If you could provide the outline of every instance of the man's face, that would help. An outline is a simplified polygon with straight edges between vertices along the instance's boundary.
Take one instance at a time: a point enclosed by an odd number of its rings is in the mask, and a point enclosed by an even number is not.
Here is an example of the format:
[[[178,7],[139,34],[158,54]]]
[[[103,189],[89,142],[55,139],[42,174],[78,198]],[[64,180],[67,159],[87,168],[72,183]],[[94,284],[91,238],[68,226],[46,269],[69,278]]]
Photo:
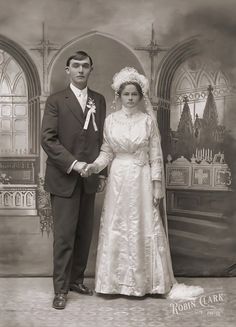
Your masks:
[[[85,88],[87,86],[87,82],[91,72],[93,68],[91,65],[89,58],[87,58],[80,60],[72,59],[70,62],[69,66],[66,67],[66,73],[70,76],[70,80],[73,85],[81,89]]]

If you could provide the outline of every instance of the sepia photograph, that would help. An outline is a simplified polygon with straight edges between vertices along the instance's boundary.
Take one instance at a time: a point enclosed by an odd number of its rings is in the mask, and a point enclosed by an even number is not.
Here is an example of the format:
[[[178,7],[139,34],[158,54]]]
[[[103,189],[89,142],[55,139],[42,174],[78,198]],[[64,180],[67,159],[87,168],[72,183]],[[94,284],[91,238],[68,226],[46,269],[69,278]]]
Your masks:
[[[236,0],[8,0],[0,0],[0,327],[223,327],[236,326],[236,39]]]

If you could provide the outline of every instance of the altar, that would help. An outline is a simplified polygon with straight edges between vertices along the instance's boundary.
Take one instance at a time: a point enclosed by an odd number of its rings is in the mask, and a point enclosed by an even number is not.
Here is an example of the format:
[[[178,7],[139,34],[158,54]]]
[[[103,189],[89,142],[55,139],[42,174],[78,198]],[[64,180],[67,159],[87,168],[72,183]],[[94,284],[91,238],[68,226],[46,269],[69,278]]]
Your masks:
[[[183,100],[183,108],[176,132],[172,132],[172,148],[167,156],[166,171],[167,213],[168,217],[169,235],[174,271],[176,275],[203,276],[222,275],[229,275],[233,259],[232,254],[233,245],[232,224],[232,201],[235,195],[234,191],[231,187],[233,177],[224,152],[224,141],[226,129],[218,123],[216,107],[213,95],[213,88],[209,85],[208,94],[202,119],[197,114],[193,123],[187,96]]]

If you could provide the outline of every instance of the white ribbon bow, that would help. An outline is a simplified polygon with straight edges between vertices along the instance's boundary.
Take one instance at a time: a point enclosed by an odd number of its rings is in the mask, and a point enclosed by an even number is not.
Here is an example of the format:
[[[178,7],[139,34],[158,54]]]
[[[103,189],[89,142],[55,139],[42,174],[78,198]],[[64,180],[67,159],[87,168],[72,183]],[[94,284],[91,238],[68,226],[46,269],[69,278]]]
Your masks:
[[[88,112],[86,118],[85,123],[83,129],[86,130],[88,129],[89,124],[91,116],[92,116],[92,120],[94,129],[95,131],[99,131],[98,130],[95,119],[95,115],[96,111],[95,107],[91,107]]]

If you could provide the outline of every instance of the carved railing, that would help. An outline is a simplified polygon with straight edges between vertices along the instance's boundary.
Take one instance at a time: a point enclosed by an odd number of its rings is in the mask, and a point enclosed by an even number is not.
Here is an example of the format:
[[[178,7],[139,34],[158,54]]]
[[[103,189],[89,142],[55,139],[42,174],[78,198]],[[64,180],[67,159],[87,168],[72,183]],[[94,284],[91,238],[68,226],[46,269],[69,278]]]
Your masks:
[[[37,167],[36,166],[36,157],[32,156],[22,157],[12,156],[0,158],[0,215],[37,215],[36,198],[37,183],[36,176]]]

